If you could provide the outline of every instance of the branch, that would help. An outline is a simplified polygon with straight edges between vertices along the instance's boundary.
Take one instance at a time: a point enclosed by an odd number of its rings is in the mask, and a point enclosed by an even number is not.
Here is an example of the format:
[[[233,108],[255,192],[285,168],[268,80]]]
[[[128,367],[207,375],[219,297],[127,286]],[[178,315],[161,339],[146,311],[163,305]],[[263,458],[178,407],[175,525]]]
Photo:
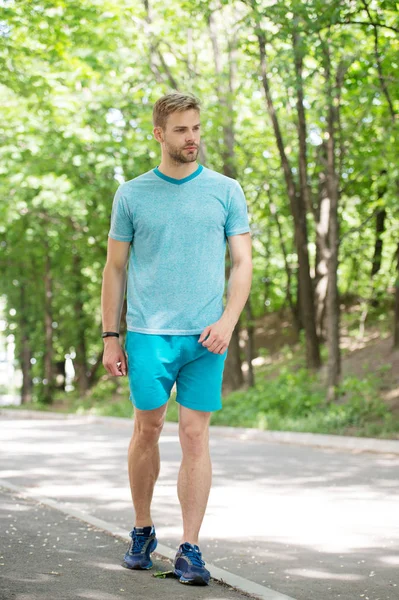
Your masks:
[[[378,29],[373,23],[374,42],[374,46],[375,56],[377,64],[377,70],[380,83],[383,92],[386,98],[391,116],[394,123],[396,115],[391,99],[389,91],[385,82],[383,73],[379,48]],[[362,2],[368,15],[371,21],[371,16],[370,12],[369,7],[365,0],[362,0]]]
[[[185,63],[186,66],[188,71],[196,77],[200,77],[201,75],[193,69],[193,68],[189,62],[189,60],[182,55],[177,53],[176,51],[169,42],[164,39],[163,39],[158,43],[158,47],[157,49],[158,53],[160,53],[159,46],[161,44],[165,44],[168,48],[170,52],[174,57],[176,60]]]
[[[177,90],[178,86],[177,83],[169,69],[159,48],[160,41],[156,39],[151,30],[152,22],[151,9],[149,4],[149,0],[143,0],[146,14],[144,20],[145,22],[144,27],[149,39],[150,58],[149,62],[151,70],[157,78],[156,70],[162,79],[162,72],[153,60],[153,54],[155,53],[160,61],[170,85],[173,89]],[[152,40],[154,38],[154,43]]]
[[[380,27],[391,30],[399,34],[399,28],[387,25],[383,23],[371,21],[365,21],[367,22],[360,21],[346,20],[344,21],[335,21],[318,29],[317,31],[321,31],[332,26],[339,25],[358,25],[367,26]]]
[[[178,90],[179,88],[178,84],[171,72],[167,64],[166,63],[162,53],[159,48],[159,42],[156,42],[155,48],[159,59],[160,59],[163,68],[165,73],[166,73],[170,85],[173,89]]]
[[[342,235],[339,242],[341,244],[344,239],[344,238],[353,233],[362,229],[369,221],[375,217],[380,208],[376,208],[371,215],[368,216],[358,227],[352,228]]]

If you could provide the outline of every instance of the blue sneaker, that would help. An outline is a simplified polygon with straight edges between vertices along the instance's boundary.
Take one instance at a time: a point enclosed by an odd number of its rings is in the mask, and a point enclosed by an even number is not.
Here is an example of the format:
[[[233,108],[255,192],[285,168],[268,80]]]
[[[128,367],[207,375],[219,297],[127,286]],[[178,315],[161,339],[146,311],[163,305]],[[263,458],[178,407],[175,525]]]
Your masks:
[[[179,579],[181,583],[196,585],[208,585],[210,577],[210,572],[204,567],[205,563],[202,559],[202,555],[198,546],[186,542],[181,544],[175,558],[174,565],[174,573]]]
[[[123,566],[132,569],[150,569],[153,565],[150,555],[157,547],[157,540],[154,526],[143,527],[145,528],[136,527],[128,534],[132,539],[129,548],[125,554]]]

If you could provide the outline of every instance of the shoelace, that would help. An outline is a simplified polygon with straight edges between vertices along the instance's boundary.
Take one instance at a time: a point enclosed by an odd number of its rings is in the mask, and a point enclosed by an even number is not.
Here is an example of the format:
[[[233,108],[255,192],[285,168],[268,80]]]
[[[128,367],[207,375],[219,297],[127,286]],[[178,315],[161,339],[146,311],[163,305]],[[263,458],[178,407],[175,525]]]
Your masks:
[[[201,567],[205,565],[205,561],[202,560],[202,557],[201,552],[199,552],[193,549],[188,549],[190,550],[184,550],[182,556],[187,556],[190,560],[193,565]]]
[[[143,547],[148,539],[149,538],[142,535],[132,535],[132,539],[133,543],[130,552],[131,554],[140,553],[142,552]]]

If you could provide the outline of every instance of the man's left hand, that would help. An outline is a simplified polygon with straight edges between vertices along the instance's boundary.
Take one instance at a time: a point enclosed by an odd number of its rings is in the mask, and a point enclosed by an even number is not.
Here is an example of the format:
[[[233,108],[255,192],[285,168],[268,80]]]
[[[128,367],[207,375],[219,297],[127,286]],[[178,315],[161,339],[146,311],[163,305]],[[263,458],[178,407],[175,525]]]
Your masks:
[[[235,325],[221,317],[218,321],[206,327],[201,334],[198,343],[200,343],[211,352],[218,354],[223,354],[226,350],[230,342]]]

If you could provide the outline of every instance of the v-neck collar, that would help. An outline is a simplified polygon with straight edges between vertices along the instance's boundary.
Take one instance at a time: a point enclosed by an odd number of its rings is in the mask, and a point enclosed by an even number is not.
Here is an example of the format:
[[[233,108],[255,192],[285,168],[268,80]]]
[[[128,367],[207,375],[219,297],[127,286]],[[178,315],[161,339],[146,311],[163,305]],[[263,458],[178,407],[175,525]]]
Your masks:
[[[197,177],[201,173],[203,169],[203,165],[199,165],[196,171],[195,171],[190,175],[184,178],[180,179],[173,178],[166,175],[159,171],[158,167],[154,168],[153,171],[157,176],[166,181],[173,184],[180,185],[185,183]]]

